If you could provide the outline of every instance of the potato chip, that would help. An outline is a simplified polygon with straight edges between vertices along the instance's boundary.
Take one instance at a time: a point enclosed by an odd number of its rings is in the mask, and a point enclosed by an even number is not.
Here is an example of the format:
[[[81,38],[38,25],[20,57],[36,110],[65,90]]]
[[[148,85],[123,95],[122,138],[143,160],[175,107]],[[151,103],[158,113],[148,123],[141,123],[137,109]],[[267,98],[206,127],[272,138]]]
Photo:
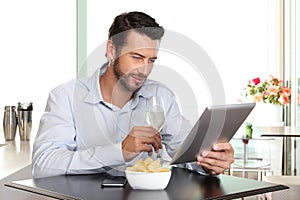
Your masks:
[[[167,168],[164,168],[162,167],[159,159],[155,160],[154,160],[150,157],[149,157],[144,160],[140,159],[131,167],[127,167],[126,169],[127,171],[144,172],[166,172],[171,171]]]
[[[148,165],[152,162],[153,162],[153,159],[150,157],[149,157],[145,159],[144,162],[147,166]]]
[[[152,162],[146,167],[150,170],[149,171],[153,172],[156,171],[154,172],[159,171],[157,170],[161,168],[160,160],[156,160]]]

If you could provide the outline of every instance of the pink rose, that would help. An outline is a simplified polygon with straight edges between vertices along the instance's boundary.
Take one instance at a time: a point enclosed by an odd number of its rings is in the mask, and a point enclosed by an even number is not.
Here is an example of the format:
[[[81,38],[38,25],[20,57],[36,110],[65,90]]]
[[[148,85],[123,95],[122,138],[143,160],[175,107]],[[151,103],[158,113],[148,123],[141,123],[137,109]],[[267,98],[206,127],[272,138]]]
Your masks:
[[[251,81],[256,85],[257,85],[261,82],[259,77],[256,78]]]
[[[270,85],[268,89],[269,96],[270,95],[277,95],[279,93],[280,87],[275,85]]]
[[[260,93],[258,93],[254,95],[253,98],[253,102],[259,102],[263,101],[263,95]]]
[[[282,87],[282,93],[284,93],[284,95],[289,96],[291,95],[291,91],[290,88],[283,86]]]
[[[283,105],[285,105],[289,103],[289,98],[287,96],[281,95],[278,100],[279,103]]]

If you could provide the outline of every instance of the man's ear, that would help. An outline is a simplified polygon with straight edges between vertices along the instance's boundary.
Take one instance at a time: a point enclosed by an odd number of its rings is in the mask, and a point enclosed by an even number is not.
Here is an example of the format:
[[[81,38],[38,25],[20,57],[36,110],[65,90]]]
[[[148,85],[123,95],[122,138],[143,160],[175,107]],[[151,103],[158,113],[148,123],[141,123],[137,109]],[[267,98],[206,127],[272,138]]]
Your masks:
[[[116,56],[115,45],[114,45],[112,40],[108,40],[106,46],[106,55],[108,59],[110,62],[114,60],[115,56]]]

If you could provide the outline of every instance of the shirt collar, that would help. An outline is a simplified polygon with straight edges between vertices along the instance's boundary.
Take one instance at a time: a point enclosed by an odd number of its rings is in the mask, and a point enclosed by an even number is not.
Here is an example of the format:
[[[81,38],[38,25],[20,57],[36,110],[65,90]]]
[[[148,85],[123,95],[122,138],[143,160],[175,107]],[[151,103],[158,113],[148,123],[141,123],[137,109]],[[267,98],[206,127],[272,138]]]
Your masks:
[[[92,76],[87,78],[84,80],[83,81],[87,87],[88,91],[88,93],[84,99],[84,102],[95,104],[100,102],[104,100],[103,99],[100,89],[100,77],[106,72],[108,65],[108,63],[103,64],[100,68],[96,70]]]
[[[100,68],[96,70],[92,76],[88,78],[84,81],[88,89],[88,93],[84,99],[84,102],[95,104],[99,103],[99,102],[103,101],[103,98],[100,89],[100,77],[106,72],[108,65],[108,63],[103,64]],[[140,97],[144,98],[148,98],[152,96],[153,96],[152,92],[145,87],[145,86],[149,84],[149,82],[147,79],[146,81],[140,89],[134,95],[132,99],[131,109],[137,106]]]

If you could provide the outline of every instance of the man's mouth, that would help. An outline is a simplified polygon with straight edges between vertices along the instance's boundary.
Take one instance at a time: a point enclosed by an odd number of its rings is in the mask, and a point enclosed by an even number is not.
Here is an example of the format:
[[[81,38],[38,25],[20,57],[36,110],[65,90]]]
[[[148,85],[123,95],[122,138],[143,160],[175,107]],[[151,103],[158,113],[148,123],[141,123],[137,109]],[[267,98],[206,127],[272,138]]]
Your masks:
[[[133,78],[135,83],[140,84],[141,84],[145,81],[145,77],[135,76],[137,75],[132,75],[132,79]]]

